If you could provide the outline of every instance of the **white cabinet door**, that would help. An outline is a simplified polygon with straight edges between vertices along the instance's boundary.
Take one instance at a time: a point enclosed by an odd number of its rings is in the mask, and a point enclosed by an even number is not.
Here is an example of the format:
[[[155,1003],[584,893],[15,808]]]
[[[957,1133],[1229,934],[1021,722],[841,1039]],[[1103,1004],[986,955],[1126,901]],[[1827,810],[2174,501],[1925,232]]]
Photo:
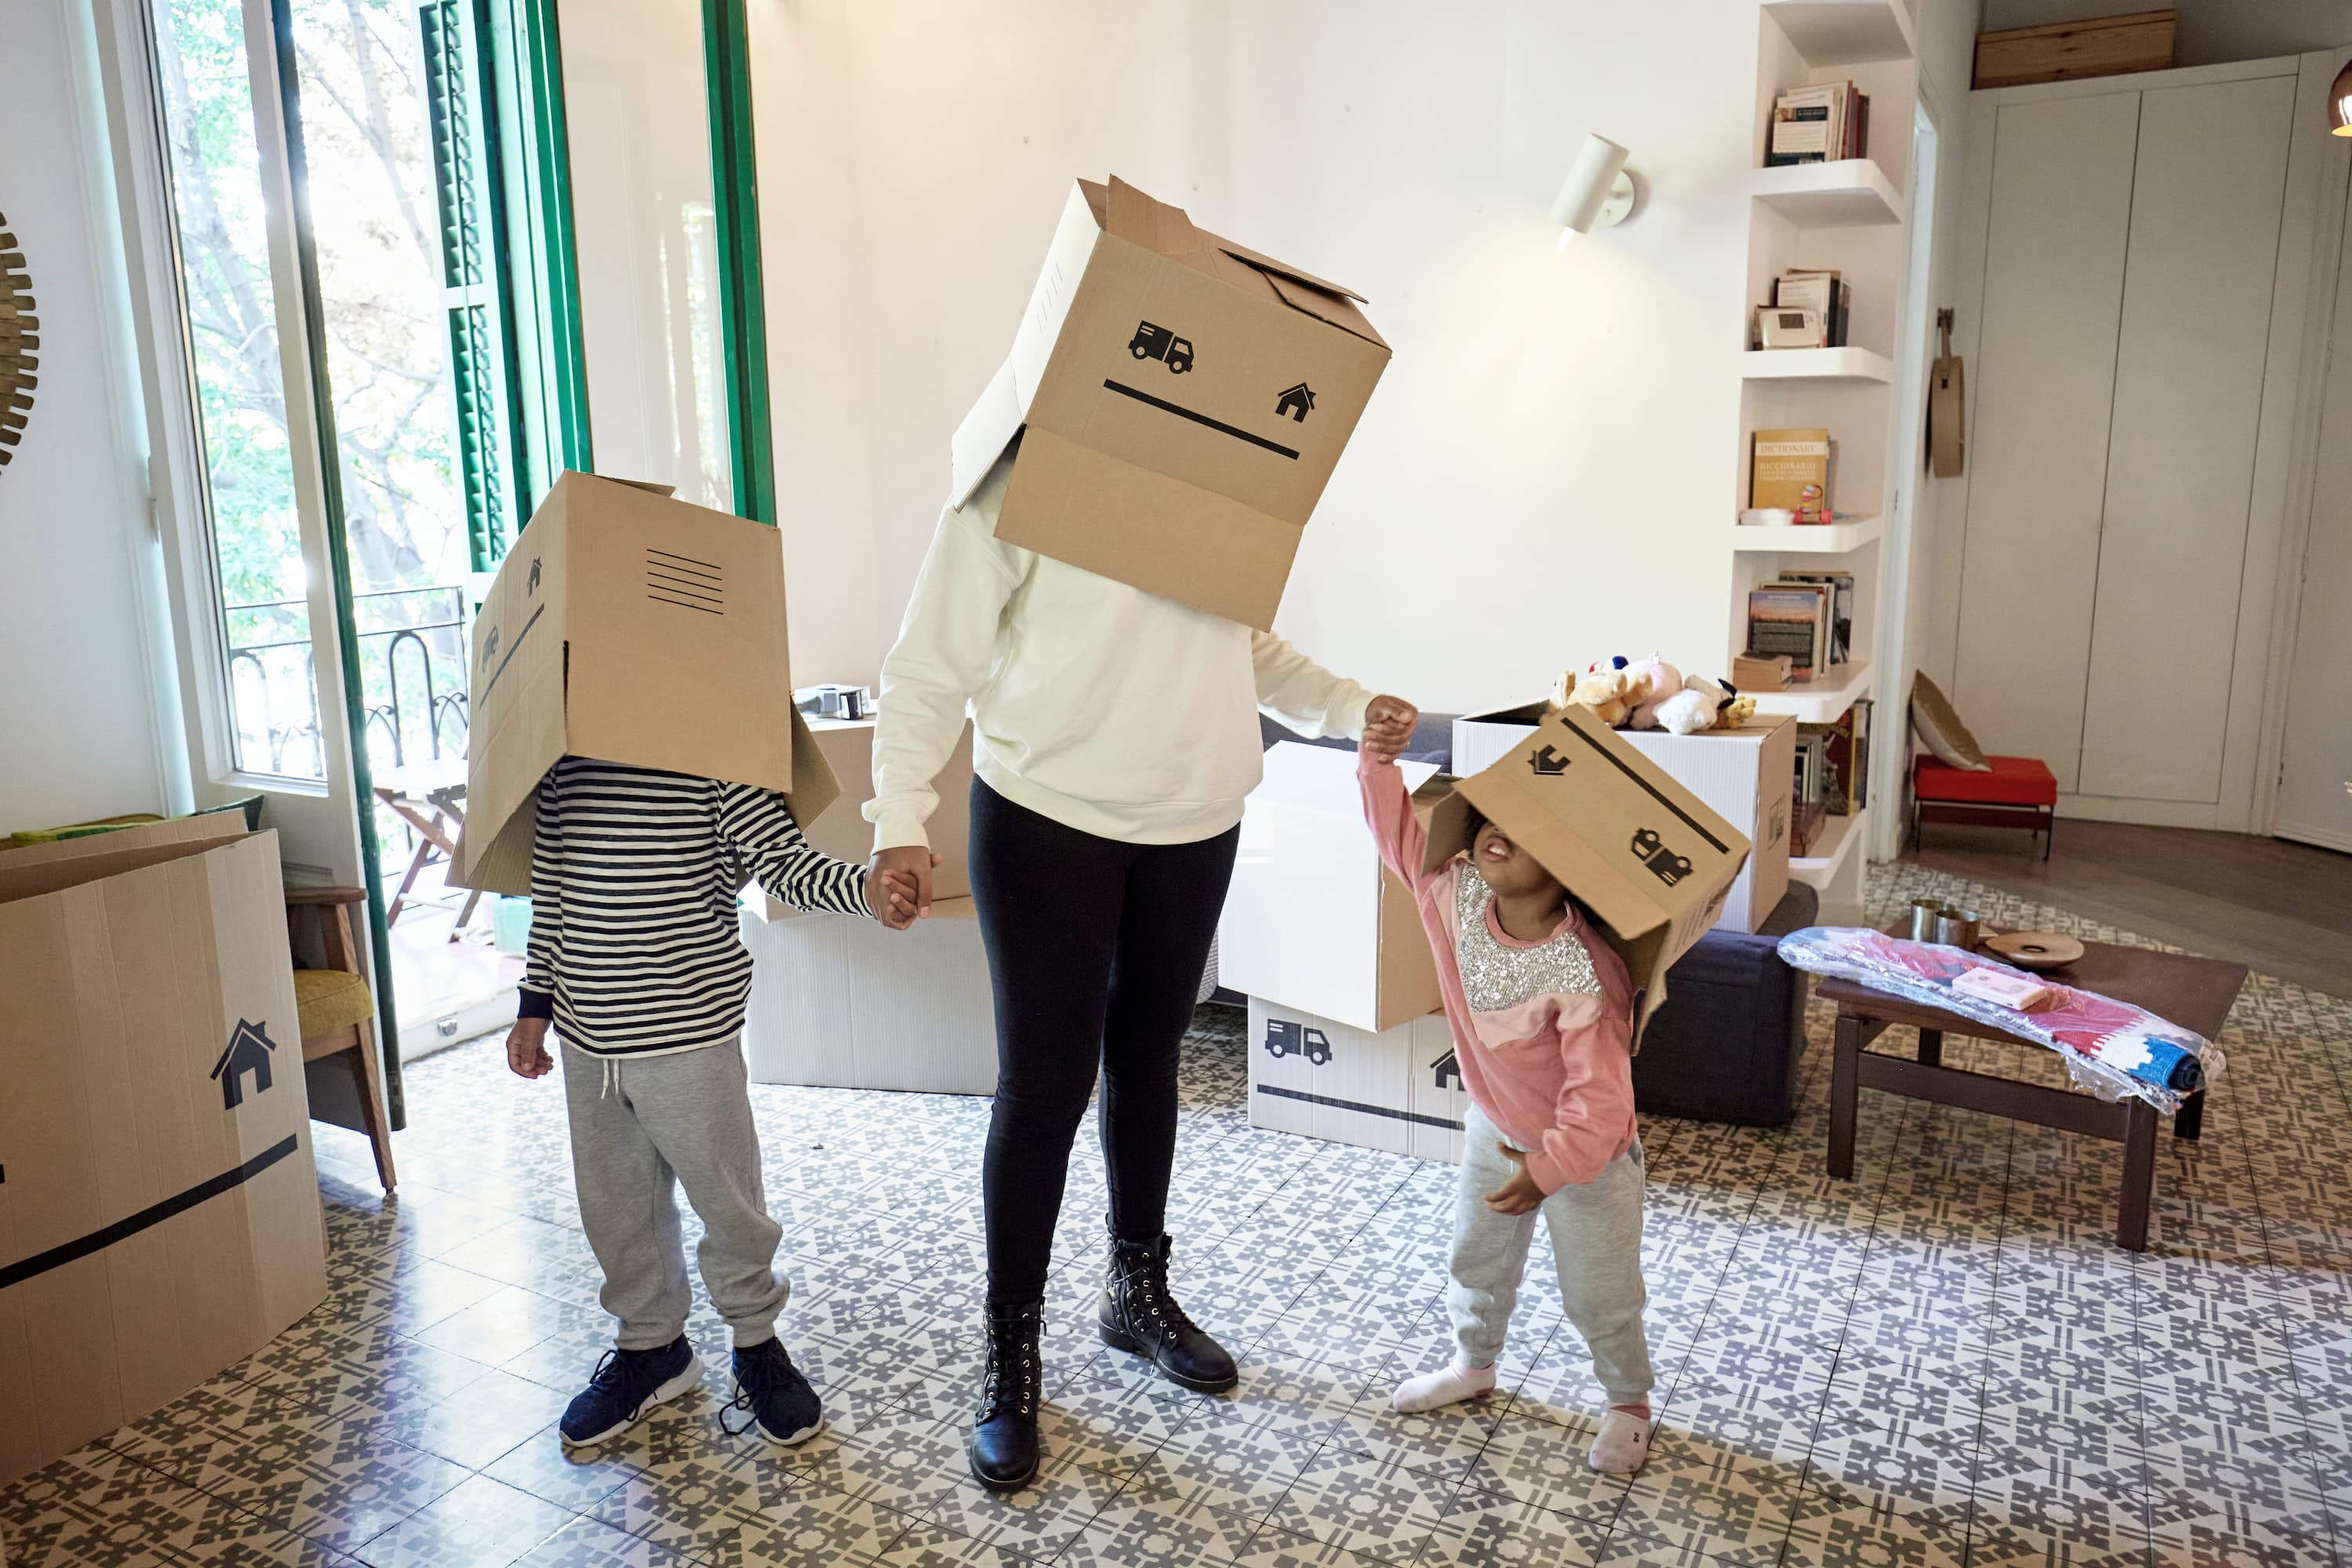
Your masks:
[[[2085,795],[2190,803],[2218,801],[2272,310],[2294,80],[2275,77],[2142,92],[2111,436],[2105,456],[2105,499],[2077,791]]]
[[[2280,782],[2272,829],[2278,835],[2352,852],[2352,724],[2344,720],[2344,675],[2352,666],[2352,207],[2347,207],[2345,233],[2347,246],[2336,282],[2331,358],[2325,390],[2310,531],[2304,562],[2300,613],[2289,683]]]
[[[2098,527],[2106,479],[2108,426],[2129,231],[2138,94],[2120,93],[2001,106],[1998,115],[1978,360],[1968,367],[1975,407],[1954,700],[1988,751],[2044,759],[2064,790],[2074,789],[2092,637],[2089,612],[2098,569]]]

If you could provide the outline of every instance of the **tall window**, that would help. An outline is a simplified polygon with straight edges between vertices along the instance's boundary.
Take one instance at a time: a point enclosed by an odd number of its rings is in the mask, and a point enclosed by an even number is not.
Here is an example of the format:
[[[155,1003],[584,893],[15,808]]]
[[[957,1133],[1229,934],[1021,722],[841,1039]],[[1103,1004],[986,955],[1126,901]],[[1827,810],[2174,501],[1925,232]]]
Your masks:
[[[269,268],[242,11],[236,0],[158,0],[152,26],[185,326],[209,496],[216,606],[226,660],[234,764],[243,771],[311,778],[324,777],[278,342],[277,304]]]
[[[495,563],[520,521],[509,349],[488,142],[494,135],[473,0],[286,0],[307,180],[307,239],[317,259],[320,305],[369,757],[377,770],[465,755],[467,574]],[[242,0],[151,0],[189,342],[210,489],[211,530],[236,766],[256,773],[323,778],[309,611],[294,500],[277,316],[263,223],[247,54]]]

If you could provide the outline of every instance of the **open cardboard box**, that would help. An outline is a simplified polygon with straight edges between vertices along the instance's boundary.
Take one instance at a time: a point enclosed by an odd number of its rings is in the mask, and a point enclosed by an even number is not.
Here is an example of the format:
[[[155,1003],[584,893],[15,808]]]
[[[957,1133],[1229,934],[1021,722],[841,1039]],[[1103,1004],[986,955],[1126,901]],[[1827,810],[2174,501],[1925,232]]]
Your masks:
[[[1580,708],[1541,720],[1528,737],[1483,771],[1463,779],[1432,813],[1423,867],[1432,872],[1469,847],[1481,813],[1544,865],[1597,918],[1603,937],[1624,962],[1635,994],[1634,1039],[1664,997],[1666,969],[1716,923],[1751,849],[1748,838],[1617,732]]]
[[[1270,628],[1301,533],[1391,355],[1353,291],[1193,226],[1182,209],[1158,201],[1114,176],[1107,186],[1079,180],[1070,195],[1009,356],[953,437],[951,504],[961,508],[1018,438],[1011,481],[995,527],[998,539],[1262,630]]]
[[[862,811],[873,795],[872,751],[877,721],[869,717],[856,720],[816,720],[807,723],[808,744],[821,753],[840,791],[830,805],[812,821],[800,821],[803,833],[814,848],[836,858],[864,863],[872,854],[873,829]],[[971,911],[967,863],[970,799],[973,775],[972,731],[968,720],[954,748],[932,783],[939,802],[927,825],[933,852],[941,858],[933,873],[934,918],[968,918]],[[753,884],[744,895],[757,915],[765,921],[814,917],[774,898]]]
[[[528,896],[538,787],[550,768],[567,753],[772,789],[789,797],[797,821],[814,821],[839,792],[836,782],[793,703],[787,658],[784,569],[776,529],[670,499],[667,489],[564,471],[507,554],[474,626],[467,803],[452,882],[476,889]]]
[[[1615,731],[1621,741],[1646,756],[1744,834],[1753,846],[1749,861],[1732,883],[1717,924],[1722,929],[1751,933],[1767,920],[1788,889],[1796,726],[1792,718],[1758,714],[1737,729],[1706,731],[1683,737],[1664,730]],[[1486,768],[1532,734],[1549,707],[1538,701],[1464,716],[1453,725],[1453,755],[1455,770],[1467,775]]]

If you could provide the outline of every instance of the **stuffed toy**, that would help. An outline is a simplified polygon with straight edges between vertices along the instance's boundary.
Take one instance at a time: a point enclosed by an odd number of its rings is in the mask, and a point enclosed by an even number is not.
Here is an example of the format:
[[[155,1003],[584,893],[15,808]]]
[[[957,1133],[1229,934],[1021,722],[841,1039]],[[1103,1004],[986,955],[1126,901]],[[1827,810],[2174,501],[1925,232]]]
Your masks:
[[[1685,680],[1680,671],[1654,654],[1627,667],[1626,673],[1642,680],[1646,688],[1643,695],[1634,700],[1629,726],[1639,731],[1662,727],[1657,714],[1660,708],[1684,689]]]
[[[1612,668],[1579,675],[1572,671],[1563,672],[1554,690],[1552,706],[1555,712],[1570,706],[1585,707],[1602,722],[1613,728],[1623,724],[1632,711],[1633,696],[1640,694],[1636,686],[1622,669]]]
[[[1756,709],[1754,697],[1738,694],[1729,682],[1692,676],[1685,682],[1683,688],[1656,709],[1658,726],[1680,736],[1714,729],[1738,729]]]

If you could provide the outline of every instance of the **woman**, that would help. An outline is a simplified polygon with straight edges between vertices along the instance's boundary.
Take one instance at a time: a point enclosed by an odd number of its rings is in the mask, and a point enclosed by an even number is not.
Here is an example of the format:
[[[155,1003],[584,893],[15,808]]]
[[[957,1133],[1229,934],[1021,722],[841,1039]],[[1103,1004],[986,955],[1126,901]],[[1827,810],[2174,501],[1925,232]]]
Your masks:
[[[1102,1140],[1110,1193],[1110,1256],[1098,1312],[1104,1342],[1150,1359],[1171,1381],[1209,1393],[1230,1389],[1239,1377],[1232,1357],[1170,1299],[1165,1208],[1176,1133],[1178,1056],[1231,874],[1244,797],[1260,778],[1261,747],[1254,710],[1261,706],[1307,735],[1374,733],[1402,743],[1417,718],[1412,705],[1330,675],[1276,637],[996,540],[993,531],[1014,458],[1010,450],[965,506],[944,512],[883,675],[870,804],[880,869],[911,873],[928,914],[932,861],[923,826],[938,800],[929,784],[960,736],[969,701],[976,732],[969,866],[994,992],[1000,1064],[982,1177],[989,1276],[986,1366],[969,1454],[977,1479],[1000,1490],[1024,1487],[1038,1471],[1039,1323],[1068,1157],[1100,1063]]]

